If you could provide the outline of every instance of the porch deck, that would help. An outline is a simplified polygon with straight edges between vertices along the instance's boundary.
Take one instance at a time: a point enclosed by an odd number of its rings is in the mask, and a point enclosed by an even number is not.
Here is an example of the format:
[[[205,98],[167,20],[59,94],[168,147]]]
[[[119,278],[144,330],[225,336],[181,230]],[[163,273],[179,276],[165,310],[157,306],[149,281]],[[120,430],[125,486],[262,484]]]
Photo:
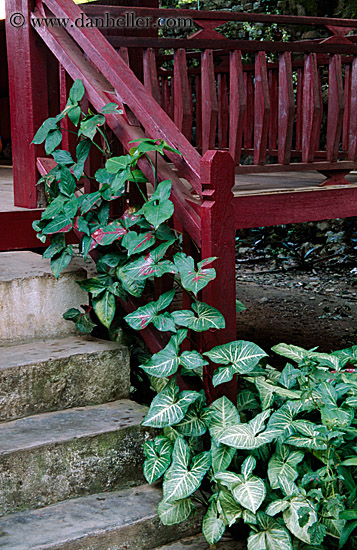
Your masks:
[[[41,217],[41,209],[33,209],[31,210],[14,206],[13,177],[13,170],[12,166],[4,166],[0,165],[0,251],[29,248],[35,248],[43,246],[41,242],[37,239],[34,231],[32,228],[32,222]]]

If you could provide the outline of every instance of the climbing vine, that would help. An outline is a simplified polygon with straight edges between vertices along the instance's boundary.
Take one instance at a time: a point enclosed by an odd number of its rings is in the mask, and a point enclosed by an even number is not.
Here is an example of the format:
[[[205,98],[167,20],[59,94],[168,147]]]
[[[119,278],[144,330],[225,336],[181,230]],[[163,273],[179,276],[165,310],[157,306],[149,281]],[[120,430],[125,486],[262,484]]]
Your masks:
[[[41,241],[52,240],[43,257],[50,259],[54,274],[58,278],[75,253],[75,246],[66,243],[66,236],[73,228],[80,236],[79,252],[86,259],[90,253],[96,261],[97,276],[77,283],[91,296],[91,305],[82,312],[72,308],[63,316],[75,322],[78,329],[89,334],[95,325],[91,313],[93,308],[98,320],[108,329],[112,327],[119,304],[134,298],[142,298],[142,305],[124,317],[126,324],[139,332],[152,325],[164,338],[163,348],[140,365],[156,394],[142,425],[159,429],[159,434],[144,445],[144,474],[149,484],[163,478],[163,497],[157,509],[162,523],[170,525],[187,520],[194,510],[203,511],[202,530],[208,543],[213,546],[227,530],[240,521],[247,525],[247,550],[300,550],[332,548],[357,547],[352,533],[357,525],[355,472],[357,467],[355,411],[357,407],[357,346],[327,354],[283,344],[274,347],[272,352],[288,361],[279,369],[271,365],[271,357],[254,343],[240,340],[205,349],[201,333],[225,329],[225,319],[217,309],[201,301],[200,291],[215,278],[214,257],[197,262],[183,251],[181,235],[173,229],[174,206],[170,199],[171,181],[157,181],[155,158],[167,151],[179,153],[162,141],[148,139],[136,141],[126,155],[112,156],[110,141],[105,131],[105,115],[119,110],[115,104],[106,105],[99,113],[83,112],[80,105],[85,89],[78,79],[71,89],[67,105],[61,114],[44,122],[34,138],[34,143],[45,143],[46,153],[52,156],[57,165],[39,181],[44,185],[49,205],[34,226]],[[215,367],[211,383],[215,389],[225,383],[237,384],[238,398],[234,403],[224,395],[212,401],[206,385],[209,365]],[[76,158],[60,147],[62,139],[61,124],[67,116],[77,128]],[[92,176],[86,173],[86,161],[92,147],[100,148],[106,164]],[[138,167],[139,159],[145,159],[152,166],[154,183],[151,194],[146,195],[147,179]],[[165,292],[151,300],[153,280],[162,277],[168,279]],[[178,290],[187,293],[191,306],[184,310],[176,309],[174,297]],[[120,202],[123,211],[119,217],[111,217],[112,201]],[[136,204],[129,204],[130,190],[133,186],[138,190]],[[91,182],[95,190],[83,192],[84,182]],[[100,133],[102,146],[94,139]]]

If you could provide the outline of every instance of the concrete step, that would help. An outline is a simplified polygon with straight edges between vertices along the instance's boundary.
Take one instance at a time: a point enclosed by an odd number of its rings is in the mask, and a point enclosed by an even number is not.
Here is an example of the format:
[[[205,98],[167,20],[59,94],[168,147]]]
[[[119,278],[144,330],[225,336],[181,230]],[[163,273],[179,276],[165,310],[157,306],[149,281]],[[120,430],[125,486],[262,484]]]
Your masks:
[[[204,538],[202,534],[199,534],[194,536],[185,538],[178,541],[171,543],[163,545],[165,546],[156,547],[156,550],[208,550],[213,547],[216,550],[246,550],[247,547],[245,543],[233,540],[230,536],[225,534],[222,538],[214,547],[210,546]],[[1,542],[0,547],[1,549]]]
[[[129,353],[127,348],[114,343],[89,337],[83,338],[73,336],[61,339],[20,344],[2,348],[0,352],[0,420],[8,420],[45,412],[79,406],[91,405],[129,397],[130,379]]]
[[[37,510],[12,514],[2,518],[0,532],[0,548],[8,550],[148,550],[169,541],[199,532],[201,518],[199,513],[189,521],[172,527],[166,527],[160,522],[156,512],[158,503],[162,497],[161,488],[144,485],[139,487],[116,492],[99,494],[70,500]]]
[[[77,261],[72,261],[57,281],[52,274],[49,260],[43,259],[41,255],[28,251],[0,252],[0,345],[7,345],[14,343],[61,337],[76,333],[73,322],[64,320],[62,316],[69,308],[76,307],[88,303],[88,295],[74,281],[86,278],[86,272]]]
[[[143,480],[142,469],[143,456],[142,444],[153,435],[152,431],[142,428],[140,424],[146,413],[147,408],[129,400],[120,400],[112,403],[41,414],[0,424],[0,514],[44,506],[70,498],[113,489],[119,489],[140,484]]]

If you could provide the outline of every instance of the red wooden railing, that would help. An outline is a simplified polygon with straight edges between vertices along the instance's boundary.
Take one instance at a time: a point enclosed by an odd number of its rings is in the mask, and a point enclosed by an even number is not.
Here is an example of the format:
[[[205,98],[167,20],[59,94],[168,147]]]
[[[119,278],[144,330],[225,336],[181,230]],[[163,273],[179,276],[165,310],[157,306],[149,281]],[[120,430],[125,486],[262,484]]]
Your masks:
[[[158,178],[173,180],[172,197],[175,207],[175,224],[185,231],[187,243],[194,241],[204,257],[216,256],[217,279],[202,292],[202,299],[221,310],[227,320],[227,329],[214,336],[216,344],[235,339],[235,306],[234,235],[237,228],[357,215],[357,186],[344,185],[302,193],[274,193],[232,197],[235,173],[319,170],[329,177],[329,182],[347,184],[343,177],[357,166],[357,54],[356,37],[345,36],[357,23],[349,20],[174,10],[88,5],[79,7],[70,0],[7,0],[7,13],[20,12],[26,17],[22,29],[7,26],[14,164],[15,204],[27,208],[37,208],[36,183],[38,169],[43,173],[49,169],[40,146],[30,146],[33,135],[48,114],[56,114],[65,101],[72,81],[79,78],[84,82],[87,102],[99,111],[107,102],[116,102],[124,113],[107,115],[107,123],[122,150],[128,150],[130,141],[144,137],[161,138],[180,151],[182,156],[170,155],[170,163],[161,158],[158,163]],[[30,25],[33,18],[53,16],[74,21],[82,16],[82,9],[93,17],[107,12],[112,16],[118,16],[126,11],[153,17],[191,16],[201,29],[188,38],[133,37],[89,27]],[[238,21],[321,26],[331,34],[330,38],[305,41],[279,42],[227,39],[214,29],[226,21]],[[145,339],[154,352],[162,346],[161,337],[154,331],[145,330]],[[139,165],[147,176],[151,177],[150,165],[143,159]],[[92,157],[90,171],[98,167],[98,159]],[[322,84],[328,89],[326,102],[322,94]],[[65,145],[72,148],[71,141],[66,133]],[[134,303],[127,303],[128,312],[134,308]]]

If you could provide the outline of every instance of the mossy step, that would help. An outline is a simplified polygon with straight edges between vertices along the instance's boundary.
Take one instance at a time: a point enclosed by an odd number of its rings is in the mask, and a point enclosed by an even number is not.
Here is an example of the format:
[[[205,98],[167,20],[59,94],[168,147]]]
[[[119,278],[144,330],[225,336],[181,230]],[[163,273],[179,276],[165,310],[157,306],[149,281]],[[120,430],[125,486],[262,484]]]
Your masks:
[[[8,550],[148,550],[166,542],[198,532],[200,521],[199,515],[182,524],[169,527],[163,526],[157,515],[157,504],[162,499],[161,488],[144,485],[126,490],[98,494],[70,500],[37,510],[12,514],[3,518],[0,530],[0,548]]]
[[[2,347],[0,355],[0,420],[8,420],[45,412],[80,406],[92,405],[129,397],[130,381],[130,361],[128,349],[115,343],[92,338],[73,337]]]
[[[87,275],[81,262],[74,260],[62,273],[58,280],[52,275],[50,260],[43,259],[41,255],[28,251],[0,252],[0,344],[5,345],[41,339],[57,338],[72,335],[77,333],[73,322],[64,320],[63,315],[69,308],[77,308],[82,304],[88,304],[88,294],[80,288],[76,281],[84,279]]]
[[[129,400],[120,400],[111,403],[37,415],[5,423],[0,424],[0,514],[44,506],[70,498],[113,489],[119,489],[140,484],[143,480],[142,473],[143,452],[142,443],[150,437],[150,431],[141,427],[140,424],[146,413],[146,408]]]
[[[156,550],[208,550],[213,547],[208,544],[203,535],[199,534],[191,537],[188,537],[172,543],[166,544],[164,546],[156,547]],[[247,547],[245,543],[233,540],[228,536],[224,535],[222,538],[214,547],[215,550],[246,550]],[[1,549],[1,542],[0,547]]]

